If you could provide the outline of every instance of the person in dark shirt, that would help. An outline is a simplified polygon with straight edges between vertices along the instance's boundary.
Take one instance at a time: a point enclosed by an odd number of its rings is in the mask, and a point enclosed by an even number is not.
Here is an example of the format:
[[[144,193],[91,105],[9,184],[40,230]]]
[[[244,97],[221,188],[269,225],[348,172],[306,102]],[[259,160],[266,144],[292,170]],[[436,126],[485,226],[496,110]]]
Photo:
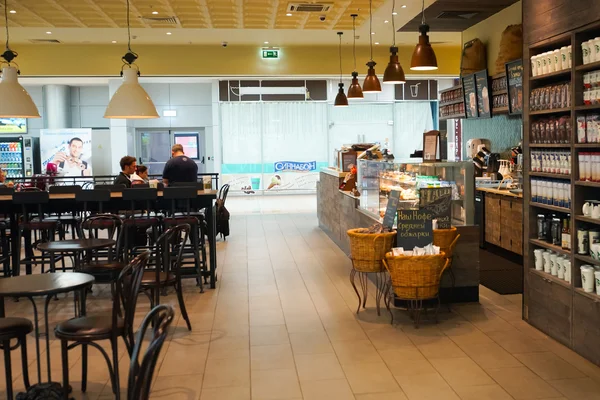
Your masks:
[[[114,182],[115,185],[119,184],[123,184],[126,188],[131,188],[131,181],[130,176],[135,173],[136,169],[136,161],[135,157],[129,156],[123,156],[120,161],[121,172],[116,178]]]
[[[195,161],[186,156],[183,151],[183,146],[180,144],[175,144],[172,148],[172,157],[166,164],[163,171],[163,183],[167,186],[177,182],[197,182],[198,167]]]

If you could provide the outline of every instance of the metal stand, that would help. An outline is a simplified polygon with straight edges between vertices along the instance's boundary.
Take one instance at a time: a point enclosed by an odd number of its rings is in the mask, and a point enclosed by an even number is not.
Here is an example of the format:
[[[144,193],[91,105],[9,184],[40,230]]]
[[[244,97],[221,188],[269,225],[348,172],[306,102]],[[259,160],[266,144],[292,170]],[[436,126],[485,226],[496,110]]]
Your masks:
[[[376,298],[376,303],[377,315],[381,316],[380,309],[381,298],[383,297],[386,285],[386,270],[378,272],[362,272],[353,268],[350,273],[350,281],[358,298],[358,305],[356,313],[358,314],[362,304],[362,308],[365,310],[368,293],[368,274],[375,274],[375,284],[377,289]],[[355,283],[355,278],[357,273],[358,273],[362,294],[362,299],[361,297]]]

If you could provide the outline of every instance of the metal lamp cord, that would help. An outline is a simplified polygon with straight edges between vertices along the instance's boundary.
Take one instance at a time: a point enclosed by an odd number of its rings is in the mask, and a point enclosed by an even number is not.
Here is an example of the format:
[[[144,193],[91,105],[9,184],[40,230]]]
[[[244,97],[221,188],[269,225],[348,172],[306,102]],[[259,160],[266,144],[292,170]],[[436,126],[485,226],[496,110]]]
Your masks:
[[[340,83],[342,83],[343,76],[342,57],[342,32],[340,32],[338,33],[339,39],[339,52],[340,70]]]
[[[353,50],[354,66],[354,70],[355,72],[357,68],[356,65],[356,31],[355,24],[356,16],[352,16],[353,20]]]
[[[4,9],[5,19],[6,37],[6,50],[10,49],[9,48],[9,36],[8,19],[7,0],[4,0]]]
[[[372,30],[372,0],[369,0],[369,7],[370,23],[369,28],[370,48],[370,61],[373,61],[373,55]]]
[[[396,38],[395,20],[395,8],[396,0],[393,0],[392,11],[392,18],[393,36],[393,47],[396,47],[395,36]]]
[[[422,3],[422,23],[420,24],[424,25],[425,23],[424,5],[425,0],[423,0]]]
[[[128,38],[128,49],[131,53],[131,42],[130,23],[130,2],[131,1],[127,0],[127,20]]]

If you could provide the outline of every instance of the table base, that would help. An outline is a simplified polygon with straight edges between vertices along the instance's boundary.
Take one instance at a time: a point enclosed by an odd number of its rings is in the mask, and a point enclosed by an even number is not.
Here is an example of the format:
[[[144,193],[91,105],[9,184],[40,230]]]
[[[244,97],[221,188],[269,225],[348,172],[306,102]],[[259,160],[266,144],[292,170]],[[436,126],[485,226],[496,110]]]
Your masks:
[[[51,382],[49,383],[44,383],[32,385],[27,391],[17,394],[16,400],[64,400],[64,393],[63,388],[61,384],[57,382]],[[72,388],[69,386],[69,392],[72,392]]]

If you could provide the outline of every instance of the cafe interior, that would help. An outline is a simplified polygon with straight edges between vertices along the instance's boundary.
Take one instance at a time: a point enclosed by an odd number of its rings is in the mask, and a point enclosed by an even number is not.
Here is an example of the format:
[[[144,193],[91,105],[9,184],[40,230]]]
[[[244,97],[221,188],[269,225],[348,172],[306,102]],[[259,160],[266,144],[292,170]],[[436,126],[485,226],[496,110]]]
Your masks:
[[[585,0],[326,0],[0,0],[4,51],[0,56],[0,334],[0,399],[329,400],[409,400],[600,399],[600,2]]]

